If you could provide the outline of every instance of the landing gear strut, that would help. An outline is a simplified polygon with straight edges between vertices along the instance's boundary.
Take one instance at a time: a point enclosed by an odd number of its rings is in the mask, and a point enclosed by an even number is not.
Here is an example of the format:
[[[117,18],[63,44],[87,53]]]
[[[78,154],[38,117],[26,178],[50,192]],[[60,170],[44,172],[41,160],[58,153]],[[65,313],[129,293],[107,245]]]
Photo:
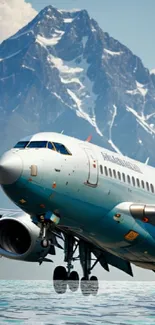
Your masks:
[[[52,222],[49,221],[51,220],[46,220],[44,215],[42,215],[38,217],[38,220],[40,224],[40,231],[41,245],[43,248],[47,248],[51,245],[51,241],[48,239],[48,235],[47,234],[48,230],[52,223]]]
[[[42,225],[41,234],[41,238],[42,238],[41,242],[41,246],[44,248],[48,248],[49,247],[51,243],[50,240],[47,239],[47,236],[48,224],[44,223]]]
[[[73,292],[75,292],[78,290],[79,286],[79,276],[77,272],[72,270],[74,266],[73,266],[72,262],[76,260],[74,257],[74,255],[78,246],[78,241],[77,243],[75,239],[73,236],[69,235],[65,235],[65,245],[64,249],[65,255],[64,261],[67,262],[67,276],[69,289]]]

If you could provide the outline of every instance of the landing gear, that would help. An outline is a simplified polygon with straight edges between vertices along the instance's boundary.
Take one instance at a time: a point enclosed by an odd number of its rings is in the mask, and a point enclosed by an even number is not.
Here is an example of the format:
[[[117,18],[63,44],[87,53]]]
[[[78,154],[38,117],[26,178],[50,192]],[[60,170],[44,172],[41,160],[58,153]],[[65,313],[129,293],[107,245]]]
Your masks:
[[[95,296],[97,294],[99,286],[97,277],[93,276],[90,277],[91,272],[95,265],[97,264],[98,260],[95,260],[95,262],[91,267],[91,260],[92,262],[91,253],[91,248],[89,244],[83,241],[75,239],[72,235],[65,235],[64,246],[64,250],[65,256],[64,260],[67,264],[67,267],[65,268],[61,266],[57,267],[54,272],[53,279],[54,288],[57,293],[65,293],[68,285],[69,289],[73,292],[77,292],[80,283],[80,288],[83,295],[87,296],[91,294]],[[83,276],[80,282],[79,280],[79,276],[77,272],[72,270],[73,268],[73,262],[80,259],[81,264],[83,271]],[[75,257],[74,258],[74,254],[79,246],[79,256]]]
[[[91,294],[94,296],[96,296],[98,292],[99,287],[98,280],[96,276],[92,276],[89,280],[85,280],[87,279],[84,277],[81,278],[81,282],[80,285],[81,291],[84,296],[87,296]]]
[[[98,290],[99,288],[98,281],[97,277],[93,276],[90,277],[91,272],[93,268],[94,268],[98,261],[97,259],[94,264],[91,267],[91,260],[92,262],[91,253],[91,248],[89,244],[83,241],[79,241],[79,246],[80,260],[83,271],[83,275],[84,275],[81,280],[80,286],[82,291],[83,295],[88,296],[89,294],[96,295],[97,295]]]
[[[43,248],[48,248],[49,247],[51,243],[49,239],[48,241],[45,237],[43,240],[42,238],[41,245]]]
[[[90,295],[88,294],[96,295],[99,287],[98,280],[95,276],[90,276],[93,269],[98,262],[100,262],[100,251],[93,265],[91,265],[92,259],[92,249],[91,245],[83,240],[79,239],[75,237],[71,234],[64,231],[62,238],[61,231],[55,227],[58,223],[54,222],[59,218],[54,215],[54,217],[48,213],[44,215],[38,216],[38,222],[40,229],[40,233],[41,245],[44,249],[49,247],[49,254],[55,254],[55,246],[63,249],[63,247],[57,242],[57,238],[64,239],[64,260],[67,264],[66,268],[62,266],[59,266],[54,270],[53,279],[54,288],[57,293],[65,293],[67,289],[67,285],[72,292],[76,292],[79,287],[79,281],[81,290],[84,295]],[[80,282],[78,272],[72,270],[74,269],[73,262],[78,261],[76,260],[80,260],[83,272],[83,276]],[[77,250],[79,247],[79,254],[76,258],[74,256]]]
[[[81,291],[84,296],[89,296],[90,294],[89,285],[88,284],[88,280],[84,277],[82,277],[81,280],[80,285]]]
[[[64,294],[66,292],[67,288],[67,272],[65,268],[66,267],[60,266],[59,266],[55,268],[53,276],[53,284],[55,291],[59,294]]]
[[[72,292],[76,292],[78,290],[79,286],[79,276],[77,272],[76,271],[72,271],[70,274],[69,278],[68,279],[68,284],[69,288]]]
[[[44,248],[48,248],[51,244],[51,242],[48,237],[48,232],[49,228],[51,228],[52,224],[54,229],[54,225],[51,220],[46,219],[44,215],[42,215],[38,217],[39,225],[40,223],[40,230],[41,246]]]
[[[90,280],[91,294],[94,296],[96,296],[98,292],[99,286],[98,280],[96,276],[91,276]]]
[[[79,287],[79,276],[77,272],[76,271],[72,271],[73,267],[72,261],[74,261],[77,259],[73,257],[76,250],[78,246],[78,244],[73,236],[67,235],[65,235],[64,244],[64,253],[65,255],[64,260],[67,264],[66,270],[64,267],[60,266],[55,269],[53,276],[53,280],[54,288],[57,293],[62,293],[66,292],[67,286],[68,284],[69,289],[73,292],[77,291]],[[61,289],[61,285],[63,286],[62,291]]]

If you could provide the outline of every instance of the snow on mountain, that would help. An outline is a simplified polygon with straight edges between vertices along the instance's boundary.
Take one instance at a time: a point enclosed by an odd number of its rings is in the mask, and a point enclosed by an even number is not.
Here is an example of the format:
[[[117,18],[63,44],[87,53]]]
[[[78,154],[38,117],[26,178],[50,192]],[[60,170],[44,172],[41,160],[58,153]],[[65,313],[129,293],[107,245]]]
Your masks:
[[[150,72],[150,74],[155,74],[155,69],[152,69]]]
[[[150,156],[149,163],[155,164],[155,158],[153,149],[155,140],[155,74],[144,67],[140,59],[136,56],[125,46],[101,30],[96,21],[90,17],[86,10],[77,9],[72,11],[59,10],[49,5],[43,10],[27,25],[16,34],[0,45],[0,107],[1,117],[0,121],[1,143],[1,150],[12,145],[21,137],[41,130],[62,132],[85,140],[91,133],[94,142],[118,152],[144,161]]]
[[[36,42],[38,42],[40,45],[45,47],[48,46],[56,45],[60,40],[62,36],[65,33],[62,31],[56,31],[55,29],[55,34],[53,34],[53,37],[49,39],[41,36],[42,35],[37,35]]]
[[[104,49],[104,52],[108,53],[108,54],[113,56],[117,55],[121,55],[122,54],[121,50],[120,52],[116,52],[108,50],[109,49]]]

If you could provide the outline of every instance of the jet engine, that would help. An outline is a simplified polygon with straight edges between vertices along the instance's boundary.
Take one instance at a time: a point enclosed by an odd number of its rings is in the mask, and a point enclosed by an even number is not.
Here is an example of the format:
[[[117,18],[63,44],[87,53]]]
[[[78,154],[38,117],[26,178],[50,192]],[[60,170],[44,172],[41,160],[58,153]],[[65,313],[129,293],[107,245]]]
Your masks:
[[[147,204],[130,202],[122,202],[116,206],[111,210],[110,214],[113,214],[114,221],[121,222],[124,215],[129,215],[135,219],[141,220],[141,221],[145,223],[149,223],[155,226],[155,205],[151,205]]]
[[[45,257],[50,251],[50,247],[44,248],[41,245],[40,228],[33,223],[29,215],[21,212],[13,213],[7,214],[2,216],[0,220],[0,255],[9,258],[13,259],[20,260],[35,262],[43,261]]]

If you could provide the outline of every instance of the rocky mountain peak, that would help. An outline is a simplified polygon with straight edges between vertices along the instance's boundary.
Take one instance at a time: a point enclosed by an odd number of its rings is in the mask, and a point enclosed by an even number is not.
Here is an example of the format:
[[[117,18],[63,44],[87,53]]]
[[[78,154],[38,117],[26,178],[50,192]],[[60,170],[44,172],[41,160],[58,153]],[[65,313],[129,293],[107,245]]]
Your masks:
[[[3,134],[0,138],[2,148],[13,145],[15,141],[24,136],[40,131],[63,131],[67,134],[85,139],[89,134],[93,134],[93,142],[130,156],[145,161],[149,155],[151,164],[155,164],[155,159],[153,150],[155,139],[155,114],[154,110],[155,104],[155,78],[143,65],[141,59],[136,56],[125,46],[102,30],[94,19],[90,18],[87,10],[65,11],[49,6],[44,9],[26,26],[13,36],[0,45],[0,108],[1,114],[0,129]]]

